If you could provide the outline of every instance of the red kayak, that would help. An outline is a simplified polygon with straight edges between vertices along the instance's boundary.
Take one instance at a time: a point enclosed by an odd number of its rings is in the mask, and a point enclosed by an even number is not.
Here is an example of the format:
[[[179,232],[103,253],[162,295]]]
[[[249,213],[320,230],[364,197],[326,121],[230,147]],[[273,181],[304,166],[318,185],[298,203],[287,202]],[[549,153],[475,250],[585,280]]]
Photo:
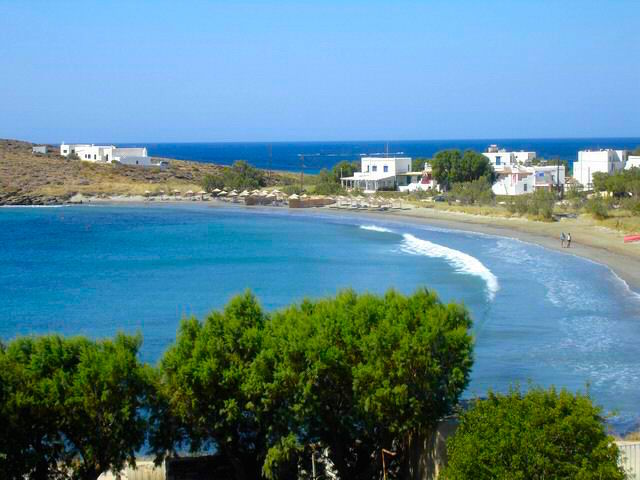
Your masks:
[[[624,237],[624,243],[628,243],[638,241],[640,241],[640,234],[635,234],[633,235],[629,235]]]

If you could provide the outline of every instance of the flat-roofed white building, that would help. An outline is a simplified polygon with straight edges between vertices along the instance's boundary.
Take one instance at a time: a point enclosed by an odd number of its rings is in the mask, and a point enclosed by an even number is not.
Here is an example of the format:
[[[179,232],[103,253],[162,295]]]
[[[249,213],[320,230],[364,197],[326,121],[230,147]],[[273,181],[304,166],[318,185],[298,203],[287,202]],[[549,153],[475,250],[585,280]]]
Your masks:
[[[77,155],[79,159],[99,163],[107,163],[118,162],[127,165],[151,167],[152,166],[166,166],[166,162],[154,163],[148,155],[146,147],[129,147],[119,148],[113,145],[73,144],[68,144],[62,143],[60,147],[60,155],[67,157],[73,154]]]
[[[559,166],[530,166],[512,165],[514,166],[504,167],[498,173],[498,178],[491,188],[495,195],[507,195],[511,196],[532,193],[538,189],[544,189],[551,190],[559,186],[562,188],[565,182],[565,168],[563,165]]]
[[[602,149],[600,150],[583,150],[578,152],[578,161],[574,162],[573,167],[573,178],[586,189],[592,189],[593,185],[593,174],[598,172],[610,174],[616,173],[624,168],[627,157],[627,150]]]
[[[429,165],[425,165],[424,169],[420,171],[401,173],[396,175],[397,180],[398,190],[402,192],[408,192],[433,190],[437,190],[437,183],[433,177],[432,169]]]
[[[536,152],[528,151],[508,151],[505,149],[501,149],[496,145],[490,145],[487,150],[487,151],[482,154],[490,160],[495,170],[499,170],[502,168],[517,165],[529,165],[536,157]]]
[[[624,168],[627,169],[636,168],[640,168],[640,155],[630,155],[629,157],[628,155]]]
[[[378,190],[396,190],[398,183],[397,175],[405,174],[411,170],[412,161],[410,157],[361,157],[361,172],[354,172],[353,176],[341,178],[341,183],[344,188],[356,188],[368,193],[374,192]]]

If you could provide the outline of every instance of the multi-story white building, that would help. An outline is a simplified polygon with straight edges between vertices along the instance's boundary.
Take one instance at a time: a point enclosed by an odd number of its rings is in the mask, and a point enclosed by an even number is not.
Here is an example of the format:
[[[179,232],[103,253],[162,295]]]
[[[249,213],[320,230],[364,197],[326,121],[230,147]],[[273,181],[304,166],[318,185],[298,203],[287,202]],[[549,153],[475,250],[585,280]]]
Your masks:
[[[602,150],[583,150],[578,152],[578,161],[574,162],[573,167],[573,178],[586,189],[591,189],[593,186],[593,174],[599,172],[610,174],[620,171],[624,168],[627,157],[627,150],[600,149]]]
[[[498,177],[497,181],[493,184],[492,189],[495,195],[519,195],[531,193],[540,188],[550,190],[558,187],[563,188],[565,181],[565,168],[563,165],[559,166],[529,166],[514,165],[509,167],[505,167],[497,171]]]
[[[73,154],[77,155],[79,159],[99,163],[108,163],[117,162],[128,165],[141,166],[157,166],[161,167],[166,166],[166,162],[154,163],[148,155],[146,147],[135,147],[119,148],[113,145],[66,144],[62,143],[60,146],[60,154],[66,157]]]
[[[636,168],[640,168],[640,155],[630,155],[629,157],[628,155],[624,168],[627,169]]]
[[[410,157],[361,157],[361,172],[354,172],[354,176],[348,177],[341,177],[341,185],[346,188],[356,188],[368,193],[374,192],[378,190],[396,190],[398,183],[398,176],[405,174],[411,171],[411,167],[412,161]]]
[[[529,165],[536,157],[536,152],[526,151],[508,151],[505,149],[500,149],[496,144],[489,146],[486,152],[482,154],[489,159],[496,171],[505,167],[509,167],[515,165]]]

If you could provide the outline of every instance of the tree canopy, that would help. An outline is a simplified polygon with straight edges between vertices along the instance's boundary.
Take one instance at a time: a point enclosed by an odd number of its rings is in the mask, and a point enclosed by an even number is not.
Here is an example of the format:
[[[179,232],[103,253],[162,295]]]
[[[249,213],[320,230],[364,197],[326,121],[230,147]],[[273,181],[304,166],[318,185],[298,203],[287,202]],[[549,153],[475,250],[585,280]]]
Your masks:
[[[161,388],[166,399],[168,427],[158,427],[169,436],[156,436],[156,451],[161,454],[169,445],[187,444],[193,451],[211,445],[230,459],[238,480],[257,477],[263,474],[269,478],[297,478],[297,465],[306,459],[312,444],[328,448],[330,458],[342,478],[370,478],[381,471],[379,463],[371,460],[384,448],[398,449],[397,464],[409,461],[403,454],[411,437],[428,432],[438,420],[451,411],[468,382],[472,361],[471,321],[467,310],[456,304],[443,305],[435,294],[421,289],[409,298],[391,290],[384,297],[357,294],[347,289],[334,298],[303,302],[267,315],[249,293],[232,300],[222,312],[214,312],[202,322],[193,319],[183,322],[175,345],[168,350],[161,363]]]
[[[145,412],[146,400],[149,393],[148,370],[136,359],[142,338],[119,335],[113,340],[91,341],[82,337],[66,339],[56,335],[37,338],[21,338],[12,342],[0,352],[0,368],[3,372],[2,402],[0,411],[3,427],[0,447],[6,448],[5,455],[0,456],[0,472],[3,479],[21,478],[25,475],[35,479],[67,477],[70,470],[73,479],[96,480],[100,474],[109,470],[119,471],[126,463],[135,463],[135,454],[143,445],[147,430]]]
[[[493,480],[544,479],[549,478],[573,480],[625,479],[624,473],[618,465],[618,450],[611,437],[606,434],[600,409],[594,406],[588,396],[550,389],[532,388],[526,394],[515,388],[506,395],[493,393],[485,400],[478,400],[472,408],[461,416],[460,424],[455,434],[447,441],[448,463],[445,473],[446,480],[489,479]]]
[[[462,153],[456,149],[439,151],[430,162],[435,180],[444,188],[448,190],[454,183],[468,182],[485,177],[489,183],[493,184],[495,178],[495,174],[492,165],[488,158],[483,155],[472,150],[466,150]]]
[[[201,186],[205,191],[210,192],[217,188],[220,189],[224,188],[231,189],[242,190],[246,189],[250,190],[262,187],[267,184],[265,174],[262,170],[256,168],[244,160],[237,160],[229,167],[224,167],[220,173],[216,174],[209,174],[204,176],[201,182]]]

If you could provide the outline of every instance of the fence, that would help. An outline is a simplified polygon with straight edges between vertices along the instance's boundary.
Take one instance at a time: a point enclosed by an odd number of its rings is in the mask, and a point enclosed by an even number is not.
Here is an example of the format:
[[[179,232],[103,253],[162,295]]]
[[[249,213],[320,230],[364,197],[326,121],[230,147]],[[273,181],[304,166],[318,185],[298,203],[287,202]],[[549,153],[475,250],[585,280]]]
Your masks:
[[[628,475],[629,480],[640,480],[640,441],[617,441],[617,445],[621,453],[621,463]]]

